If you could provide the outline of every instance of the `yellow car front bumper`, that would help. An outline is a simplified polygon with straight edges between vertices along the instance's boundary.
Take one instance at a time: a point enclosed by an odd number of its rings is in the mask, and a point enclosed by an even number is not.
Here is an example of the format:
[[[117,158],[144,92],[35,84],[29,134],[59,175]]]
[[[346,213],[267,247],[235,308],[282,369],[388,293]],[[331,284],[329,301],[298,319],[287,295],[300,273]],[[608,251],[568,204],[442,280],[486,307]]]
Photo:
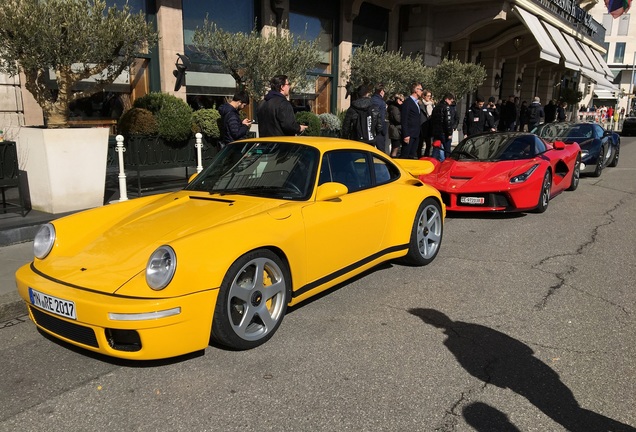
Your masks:
[[[168,358],[204,349],[209,344],[213,314],[219,289],[212,289],[177,297],[157,299],[124,297],[69,286],[41,276],[28,264],[17,270],[16,279],[19,294],[27,303],[31,320],[43,331],[71,344],[106,355],[127,359],[144,360]],[[33,291],[72,303],[76,319],[60,316],[41,307],[34,306],[32,299]]]

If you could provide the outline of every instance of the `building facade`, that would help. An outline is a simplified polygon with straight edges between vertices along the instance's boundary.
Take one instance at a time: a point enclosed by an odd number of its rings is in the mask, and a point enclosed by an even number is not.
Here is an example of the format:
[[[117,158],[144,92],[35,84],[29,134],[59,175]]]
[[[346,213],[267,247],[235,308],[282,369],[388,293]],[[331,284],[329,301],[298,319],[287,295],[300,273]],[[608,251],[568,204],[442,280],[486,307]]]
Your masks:
[[[586,9],[602,8],[602,2],[569,0],[373,0],[233,0],[129,0],[133,10],[142,11],[156,24],[160,37],[159,45],[147,56],[139,59],[131,71],[102,93],[73,106],[75,123],[116,119],[122,110],[120,94],[133,99],[151,91],[172,93],[186,100],[195,108],[217,104],[234,93],[236,85],[233,79],[216,64],[200,57],[192,45],[194,30],[202,25],[206,16],[224,30],[235,32],[250,32],[255,26],[265,33],[281,25],[293,33],[318,40],[322,53],[320,65],[308,72],[314,87],[292,96],[292,102],[316,113],[331,112],[336,113],[348,107],[343,72],[353,49],[368,41],[391,50],[400,48],[404,54],[421,53],[427,65],[435,66],[444,58],[458,58],[463,61],[482,64],[487,69],[487,79],[478,90],[478,94],[506,99],[510,94],[529,101],[537,95],[544,101],[569,97],[581,91],[581,104],[591,104],[596,94],[608,95],[620,90],[613,82],[619,75],[622,83],[627,73],[626,55],[615,57],[620,41],[611,37],[623,37],[624,27],[616,20],[606,40],[605,28]],[[42,114],[32,97],[22,86],[20,77],[0,77],[0,127],[9,133],[18,126],[42,124]],[[187,72],[185,85],[175,92],[175,65],[179,54],[187,54],[193,64]],[[634,53],[636,43],[623,42],[623,52]],[[472,95],[466,95],[460,102],[462,110],[470,104]]]

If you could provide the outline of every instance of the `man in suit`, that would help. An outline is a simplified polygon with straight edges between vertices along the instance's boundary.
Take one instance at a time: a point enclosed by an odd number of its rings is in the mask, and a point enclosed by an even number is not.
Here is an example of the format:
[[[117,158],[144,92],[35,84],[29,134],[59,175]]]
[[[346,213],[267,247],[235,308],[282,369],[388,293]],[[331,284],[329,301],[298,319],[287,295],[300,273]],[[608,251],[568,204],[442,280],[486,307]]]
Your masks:
[[[401,156],[402,158],[411,159],[417,158],[418,141],[420,137],[421,124],[420,109],[418,105],[423,89],[422,84],[418,82],[411,84],[411,95],[406,98],[401,108],[401,120],[402,138],[403,142]]]

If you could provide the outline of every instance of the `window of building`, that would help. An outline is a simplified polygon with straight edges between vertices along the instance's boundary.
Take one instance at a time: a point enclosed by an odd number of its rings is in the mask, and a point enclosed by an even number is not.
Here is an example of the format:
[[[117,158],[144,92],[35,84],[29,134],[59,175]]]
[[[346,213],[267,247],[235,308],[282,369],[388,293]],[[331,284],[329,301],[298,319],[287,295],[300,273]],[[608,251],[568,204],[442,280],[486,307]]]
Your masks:
[[[327,0],[320,2],[308,2],[304,0],[290,0],[289,29],[293,35],[312,41],[316,40],[321,54],[320,61],[312,70],[308,71],[308,76],[312,84],[304,89],[295,88],[291,98],[293,104],[296,110],[306,110],[319,114],[331,112],[335,109],[334,84],[338,70],[334,65],[334,49],[336,37],[336,21],[339,15],[339,6],[337,1]]]
[[[233,33],[238,32],[249,33],[253,30],[255,13],[254,0],[188,0],[182,2],[183,29],[184,41],[184,51],[191,61],[191,67],[187,70],[186,83],[187,101],[194,109],[209,108],[222,104],[227,96],[232,96],[236,90],[236,81],[220,67],[220,63],[198,53],[193,45],[193,37],[196,29],[203,27],[206,17],[220,29]]]
[[[605,49],[605,53],[602,56],[605,61],[606,62],[610,61],[608,59],[610,46],[609,42],[604,42],[603,45]]]
[[[355,47],[362,45],[366,42],[372,43],[376,46],[387,46],[388,36],[388,24],[389,10],[372,4],[367,2],[363,2],[360,8],[359,15],[354,19],[352,41]]]
[[[615,47],[614,56],[614,63],[623,63],[624,61],[625,50],[626,44],[625,42],[617,42]]]
[[[612,31],[613,17],[609,14],[604,14],[602,24],[603,26],[606,30],[606,36],[607,36],[611,35]]]
[[[618,23],[618,36],[627,36],[629,28],[630,14],[624,14],[618,18],[619,22]]]

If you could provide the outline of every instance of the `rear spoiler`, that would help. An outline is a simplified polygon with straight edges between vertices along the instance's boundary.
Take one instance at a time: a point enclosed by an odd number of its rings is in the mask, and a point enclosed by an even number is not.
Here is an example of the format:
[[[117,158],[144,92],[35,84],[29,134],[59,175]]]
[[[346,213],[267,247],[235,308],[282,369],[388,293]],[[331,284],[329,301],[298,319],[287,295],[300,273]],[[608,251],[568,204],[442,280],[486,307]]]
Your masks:
[[[429,174],[433,171],[435,167],[435,163],[428,159],[393,159],[393,163],[394,162],[399,165],[408,172],[415,177],[420,177],[418,176]]]

